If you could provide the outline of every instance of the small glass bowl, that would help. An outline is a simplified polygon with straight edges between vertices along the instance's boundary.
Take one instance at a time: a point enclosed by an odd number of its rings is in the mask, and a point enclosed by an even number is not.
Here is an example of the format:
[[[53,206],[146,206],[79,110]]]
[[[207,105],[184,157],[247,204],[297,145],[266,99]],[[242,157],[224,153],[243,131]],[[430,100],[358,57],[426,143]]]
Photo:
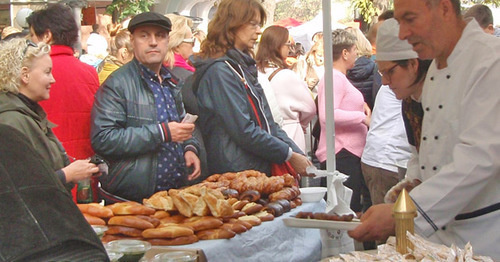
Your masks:
[[[198,256],[195,252],[185,251],[170,251],[172,252],[167,252],[156,254],[152,262],[195,262],[198,257]]]

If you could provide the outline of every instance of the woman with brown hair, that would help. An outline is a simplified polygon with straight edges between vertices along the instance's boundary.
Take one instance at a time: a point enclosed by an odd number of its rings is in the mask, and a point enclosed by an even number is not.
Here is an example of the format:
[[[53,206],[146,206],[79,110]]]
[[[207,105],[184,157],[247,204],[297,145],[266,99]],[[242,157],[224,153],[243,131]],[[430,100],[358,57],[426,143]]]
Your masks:
[[[257,79],[257,71],[253,57],[253,48],[261,32],[261,26],[265,23],[266,13],[259,0],[223,0],[219,5],[216,13],[209,24],[207,39],[202,43],[200,53],[195,62],[196,71],[195,94],[197,94],[200,113],[198,122],[200,125],[208,154],[209,173],[222,173],[253,169],[272,175],[271,168],[272,164],[284,164],[288,160],[292,168],[301,174],[305,174],[305,168],[311,164],[296,145],[274,121],[261,86]]]
[[[270,26],[263,32],[256,57],[259,76],[268,79],[277,100],[283,120],[282,128],[287,134],[297,145],[302,151],[306,152],[306,146],[304,132],[309,123],[316,114],[316,106],[311,94],[304,81],[301,80],[296,73],[289,69],[285,61],[291,47],[291,43],[288,30],[280,26]]]

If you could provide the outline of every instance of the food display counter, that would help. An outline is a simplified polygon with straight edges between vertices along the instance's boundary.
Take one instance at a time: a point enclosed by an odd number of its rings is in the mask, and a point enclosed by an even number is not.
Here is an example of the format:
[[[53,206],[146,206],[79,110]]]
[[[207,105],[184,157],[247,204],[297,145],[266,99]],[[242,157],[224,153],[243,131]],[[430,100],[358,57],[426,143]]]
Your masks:
[[[326,201],[322,200],[319,202],[305,203],[279,217],[277,217],[272,221],[264,222],[260,225],[254,227],[247,232],[237,235],[233,238],[229,239],[200,241],[189,245],[173,246],[171,248],[188,249],[201,249],[206,257],[207,261],[310,261],[319,261],[321,258],[321,241],[319,229],[307,228],[291,228],[284,225],[283,219],[295,216],[299,212],[325,212]],[[150,252],[155,252],[155,246],[153,248]]]

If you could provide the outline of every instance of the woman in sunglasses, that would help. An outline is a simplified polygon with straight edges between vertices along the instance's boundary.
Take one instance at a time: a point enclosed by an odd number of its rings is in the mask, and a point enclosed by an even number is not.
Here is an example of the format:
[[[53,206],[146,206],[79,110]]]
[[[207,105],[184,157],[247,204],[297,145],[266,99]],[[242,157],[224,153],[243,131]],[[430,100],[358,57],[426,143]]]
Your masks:
[[[41,42],[38,46],[31,41],[19,38],[0,43],[0,123],[8,125],[22,132],[49,166],[53,169],[60,180],[70,191],[75,182],[86,179],[99,172],[99,168],[87,160],[77,160],[71,163],[64,149],[52,130],[55,125],[48,120],[45,112],[37,102],[49,99],[51,85],[55,82],[52,72],[52,61],[50,55],[50,46]]]

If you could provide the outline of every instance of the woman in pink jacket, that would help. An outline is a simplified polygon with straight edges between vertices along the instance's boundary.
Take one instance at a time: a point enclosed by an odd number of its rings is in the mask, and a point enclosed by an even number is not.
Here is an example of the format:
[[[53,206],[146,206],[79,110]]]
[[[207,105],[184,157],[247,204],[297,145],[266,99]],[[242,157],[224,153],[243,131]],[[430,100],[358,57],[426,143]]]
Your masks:
[[[360,160],[366,140],[367,130],[369,125],[371,112],[366,104],[360,91],[354,87],[346,77],[346,71],[352,68],[357,57],[356,40],[355,36],[342,29],[338,29],[333,32],[332,39],[334,102],[335,140],[336,170],[349,176],[345,185],[353,190],[353,195],[351,201],[351,209],[356,212],[360,212],[367,208],[370,204],[369,195],[362,174]],[[326,104],[331,105],[331,101],[326,101],[325,96],[325,87],[324,78],[319,82],[318,95],[318,112],[321,128],[321,132],[317,151],[316,155],[321,164],[321,169],[326,169],[326,156],[327,152],[326,143],[326,128],[325,109]],[[366,192],[361,200],[361,191]]]
[[[305,82],[301,80],[295,72],[289,69],[285,61],[291,48],[291,44],[288,29],[280,26],[270,26],[263,32],[256,57],[259,78],[264,77],[269,80],[277,101],[283,121],[282,128],[303,152],[307,154],[304,131],[316,114],[316,107],[312,95]]]

